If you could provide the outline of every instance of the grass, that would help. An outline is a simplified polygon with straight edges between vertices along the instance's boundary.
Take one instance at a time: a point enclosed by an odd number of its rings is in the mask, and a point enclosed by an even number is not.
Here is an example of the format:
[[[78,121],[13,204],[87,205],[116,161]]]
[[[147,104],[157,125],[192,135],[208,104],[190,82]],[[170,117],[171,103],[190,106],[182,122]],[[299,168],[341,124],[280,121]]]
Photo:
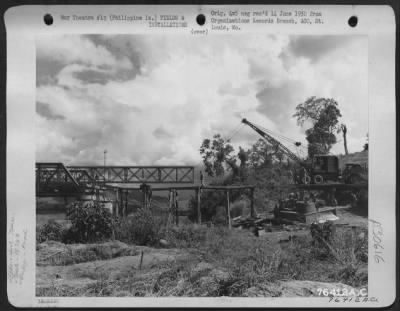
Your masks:
[[[66,266],[86,262],[90,262],[102,260],[106,260],[118,257],[127,256],[135,256],[140,252],[133,246],[129,246],[118,241],[112,241],[103,243],[91,244],[65,244],[53,241],[48,241],[38,245],[38,249],[36,259],[37,266],[45,266],[49,265],[56,266]]]
[[[61,285],[53,285],[46,288],[37,288],[37,296],[63,296],[67,295],[80,296],[244,296],[249,288],[262,288],[279,280],[304,280],[324,282],[339,282],[356,287],[367,286],[367,275],[368,247],[366,230],[357,228],[339,227],[327,245],[313,242],[311,235],[298,235],[286,242],[271,241],[268,237],[258,238],[244,230],[229,230],[224,227],[208,227],[193,225],[185,225],[178,227],[173,227],[162,232],[164,238],[168,240],[169,247],[179,249],[191,255],[187,258],[158,263],[139,271],[137,267],[133,267],[128,271],[122,271],[112,274],[98,268],[90,271],[80,271],[75,277],[88,278],[94,281],[83,286],[79,290]]]

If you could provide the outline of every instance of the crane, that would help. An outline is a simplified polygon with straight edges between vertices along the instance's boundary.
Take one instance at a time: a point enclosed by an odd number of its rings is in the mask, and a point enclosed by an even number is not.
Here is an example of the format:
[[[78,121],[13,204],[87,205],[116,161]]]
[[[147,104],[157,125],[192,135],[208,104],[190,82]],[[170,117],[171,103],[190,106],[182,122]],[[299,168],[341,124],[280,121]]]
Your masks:
[[[340,175],[338,157],[331,155],[314,155],[314,157],[308,161],[301,159],[293,152],[278,140],[251,122],[244,118],[242,122],[250,127],[266,140],[270,144],[278,148],[289,158],[300,165],[302,168],[299,178],[294,178],[306,184],[312,183],[319,184],[324,182],[327,180],[337,181],[340,179]],[[299,142],[295,142],[294,145],[298,147],[302,144]],[[294,176],[298,176],[297,172]]]
[[[368,178],[368,174],[363,172],[359,164],[348,163],[344,171],[341,173],[339,167],[339,161],[337,156],[320,154],[314,155],[311,159],[305,160],[300,158],[277,139],[272,136],[258,126],[243,118],[242,123],[246,124],[264,138],[268,143],[277,148],[293,161],[301,166],[301,169],[295,168],[290,172],[292,182],[298,185],[299,189],[322,190],[324,199],[328,200],[335,206],[338,202],[335,196],[336,190],[341,191],[339,197],[342,202],[346,202],[351,201],[351,205],[359,200],[365,203],[365,195],[362,191],[354,192],[357,189],[362,189],[367,186]],[[287,200],[281,200],[275,211],[279,215],[290,207],[290,212],[293,212],[289,204],[305,204],[301,201],[291,201],[292,193]],[[294,146],[298,147],[302,144],[299,142],[294,142]],[[286,140],[288,139],[275,133],[274,135]]]
[[[303,160],[301,159],[294,153],[288,148],[279,141],[259,128],[259,127],[249,121],[245,118],[244,119],[243,117],[242,122],[250,127],[266,140],[268,143],[278,148],[287,156],[292,160],[301,164],[303,164]],[[299,146],[302,144],[299,142],[294,142],[295,146]]]

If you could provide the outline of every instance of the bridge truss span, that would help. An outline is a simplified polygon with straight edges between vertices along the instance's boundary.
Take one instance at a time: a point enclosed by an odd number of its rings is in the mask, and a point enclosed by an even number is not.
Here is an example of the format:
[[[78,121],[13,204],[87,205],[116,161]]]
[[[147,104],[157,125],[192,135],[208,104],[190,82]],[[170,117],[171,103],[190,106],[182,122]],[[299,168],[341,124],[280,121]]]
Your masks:
[[[194,184],[194,166],[66,166],[62,163],[36,163],[36,192],[38,196],[45,196],[84,193],[87,190],[101,184],[184,184]]]
[[[67,168],[74,174],[78,174],[82,175],[85,174],[84,180],[88,179],[108,183],[184,183],[194,183],[194,167],[190,166],[104,166],[68,166]]]

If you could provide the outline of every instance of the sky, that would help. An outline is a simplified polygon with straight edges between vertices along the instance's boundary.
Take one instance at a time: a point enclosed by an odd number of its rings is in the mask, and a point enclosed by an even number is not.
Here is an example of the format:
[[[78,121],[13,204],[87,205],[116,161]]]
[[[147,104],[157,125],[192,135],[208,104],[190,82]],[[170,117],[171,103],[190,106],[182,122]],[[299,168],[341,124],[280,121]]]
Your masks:
[[[251,128],[241,124],[241,119],[245,118],[274,132],[306,144],[304,132],[309,126],[299,127],[293,117],[296,106],[311,96],[333,98],[338,102],[342,115],[340,122],[345,123],[348,129],[348,148],[350,152],[362,151],[368,129],[368,41],[366,36],[293,36],[256,34],[258,35],[221,35],[198,38],[184,35],[49,35],[37,37],[36,82],[36,162],[63,162],[69,165],[102,165],[106,149],[108,165],[197,165],[201,163],[199,149],[203,139],[218,133],[225,138],[231,138],[232,145],[248,148],[260,138]],[[338,135],[338,143],[331,149],[334,154],[344,153],[342,137]]]

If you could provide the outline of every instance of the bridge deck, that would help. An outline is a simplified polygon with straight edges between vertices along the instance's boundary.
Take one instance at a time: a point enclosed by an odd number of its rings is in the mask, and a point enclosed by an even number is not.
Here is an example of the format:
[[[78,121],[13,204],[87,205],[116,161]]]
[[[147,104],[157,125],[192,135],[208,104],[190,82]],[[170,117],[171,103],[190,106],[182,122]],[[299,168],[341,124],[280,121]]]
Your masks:
[[[354,184],[334,183],[325,183],[323,184],[305,184],[293,185],[289,185],[285,188],[296,188],[306,190],[329,190],[333,189],[340,190],[349,190],[364,189],[368,189],[368,184],[366,183]]]

